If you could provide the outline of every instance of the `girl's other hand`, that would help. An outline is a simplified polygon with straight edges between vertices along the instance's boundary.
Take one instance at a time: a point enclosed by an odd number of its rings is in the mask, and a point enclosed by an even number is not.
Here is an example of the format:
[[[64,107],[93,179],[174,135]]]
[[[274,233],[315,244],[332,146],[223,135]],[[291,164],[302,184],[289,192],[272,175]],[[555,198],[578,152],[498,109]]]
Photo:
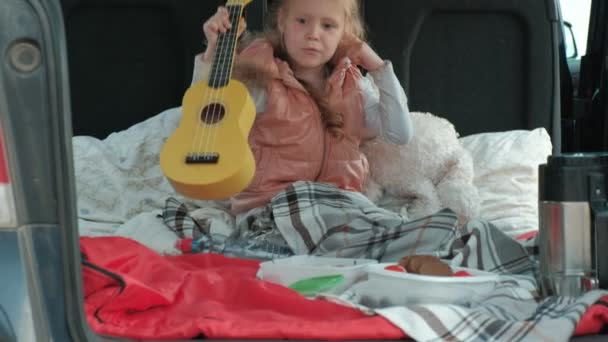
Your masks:
[[[222,6],[219,6],[217,12],[204,23],[203,30],[207,43],[207,48],[203,56],[205,61],[210,63],[217,44],[218,37],[220,33],[226,33],[232,26],[230,20],[229,13],[226,7]],[[241,16],[239,26],[239,36],[245,31],[246,23]]]
[[[369,71],[373,71],[377,70],[384,65],[384,61],[379,56],[367,43],[355,37],[348,37],[346,40],[345,49],[346,51],[345,56],[349,57],[352,63],[360,66]]]

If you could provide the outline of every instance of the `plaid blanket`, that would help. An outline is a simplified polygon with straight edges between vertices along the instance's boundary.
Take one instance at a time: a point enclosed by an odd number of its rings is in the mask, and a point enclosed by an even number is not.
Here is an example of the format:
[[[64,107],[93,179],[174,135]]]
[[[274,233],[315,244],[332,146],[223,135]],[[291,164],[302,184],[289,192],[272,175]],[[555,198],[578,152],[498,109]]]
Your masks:
[[[536,239],[518,243],[490,223],[474,220],[461,225],[453,212],[445,210],[426,218],[407,222],[399,214],[376,207],[361,193],[342,191],[329,184],[309,182],[296,182],[274,197],[268,207],[254,211],[242,220],[243,225],[237,228],[240,234],[251,234],[252,230],[263,230],[265,234],[253,233],[260,237],[277,230],[295,254],[376,259],[382,262],[396,261],[405,255],[428,254],[442,258],[452,265],[484,270],[500,274],[493,292],[473,299],[465,305],[424,305],[396,306],[388,304],[386,308],[372,309],[363,307],[354,293],[348,291],[341,296],[333,299],[371,313],[382,315],[414,339],[421,341],[451,340],[456,341],[539,341],[567,341],[573,334],[578,323],[590,307],[608,293],[601,291],[590,292],[578,298],[552,297],[540,300],[537,289]]]
[[[327,256],[376,259],[382,262],[396,261],[405,255],[430,254],[445,259],[450,259],[452,265],[469,267],[501,273],[514,273],[534,277],[535,259],[530,255],[534,245],[525,246],[515,241],[489,223],[481,221],[470,221],[460,226],[456,215],[448,209],[431,216],[413,221],[407,221],[397,213],[377,207],[365,196],[357,192],[342,191],[329,184],[309,182],[296,182],[274,197],[270,205],[276,227],[296,254],[307,254]],[[256,222],[257,217],[248,218],[247,222]]]

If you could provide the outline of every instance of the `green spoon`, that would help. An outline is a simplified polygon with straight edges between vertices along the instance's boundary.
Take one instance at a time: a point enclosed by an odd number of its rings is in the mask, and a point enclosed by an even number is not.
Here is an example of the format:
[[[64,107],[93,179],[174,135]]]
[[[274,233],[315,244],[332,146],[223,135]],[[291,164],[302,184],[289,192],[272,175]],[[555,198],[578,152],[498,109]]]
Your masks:
[[[337,275],[331,275],[308,278],[300,280],[288,286],[290,288],[300,293],[305,296],[313,295],[317,293],[327,291],[333,288],[338,285],[344,281],[344,276],[339,274]]]

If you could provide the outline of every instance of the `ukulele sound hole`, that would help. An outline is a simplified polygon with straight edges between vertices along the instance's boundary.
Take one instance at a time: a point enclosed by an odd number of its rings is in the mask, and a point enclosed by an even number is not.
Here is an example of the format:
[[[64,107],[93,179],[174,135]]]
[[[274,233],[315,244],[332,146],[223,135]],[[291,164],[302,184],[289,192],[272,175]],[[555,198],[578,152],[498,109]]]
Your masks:
[[[201,121],[209,125],[215,124],[219,122],[223,119],[225,114],[225,110],[224,106],[218,103],[213,103],[204,107],[201,113]]]

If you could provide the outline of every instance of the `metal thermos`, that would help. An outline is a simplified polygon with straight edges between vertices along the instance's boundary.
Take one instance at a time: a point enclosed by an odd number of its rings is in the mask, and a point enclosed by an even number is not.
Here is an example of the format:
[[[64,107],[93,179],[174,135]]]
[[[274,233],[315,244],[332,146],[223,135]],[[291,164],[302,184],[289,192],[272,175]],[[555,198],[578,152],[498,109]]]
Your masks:
[[[608,166],[608,153],[580,153],[549,156],[547,163],[539,166],[539,259],[541,275],[541,288],[543,295],[576,296],[599,287],[608,289],[608,204],[607,200]]]

